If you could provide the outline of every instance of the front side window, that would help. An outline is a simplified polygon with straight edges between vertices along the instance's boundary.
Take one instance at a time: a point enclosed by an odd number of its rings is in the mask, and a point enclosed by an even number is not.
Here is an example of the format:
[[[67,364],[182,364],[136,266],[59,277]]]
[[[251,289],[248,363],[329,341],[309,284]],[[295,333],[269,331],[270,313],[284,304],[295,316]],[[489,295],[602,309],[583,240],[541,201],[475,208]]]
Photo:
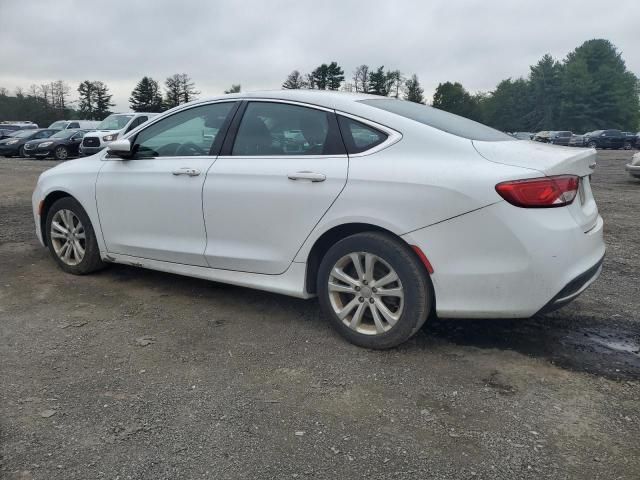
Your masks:
[[[282,103],[260,102],[250,102],[247,107],[239,127],[232,150],[232,155],[239,156],[272,156],[295,155],[323,155],[343,153],[339,151],[339,147],[336,143],[335,120],[331,118],[331,113],[307,107]]]
[[[389,137],[384,133],[360,122],[343,116],[339,116],[339,122],[342,135],[349,154],[354,154],[363,152],[369,150],[382,143]]]
[[[234,106],[234,102],[224,102],[194,107],[174,114],[155,123],[140,132],[135,138],[133,150],[137,158],[165,157],[178,156],[209,156],[211,148],[227,117]]]

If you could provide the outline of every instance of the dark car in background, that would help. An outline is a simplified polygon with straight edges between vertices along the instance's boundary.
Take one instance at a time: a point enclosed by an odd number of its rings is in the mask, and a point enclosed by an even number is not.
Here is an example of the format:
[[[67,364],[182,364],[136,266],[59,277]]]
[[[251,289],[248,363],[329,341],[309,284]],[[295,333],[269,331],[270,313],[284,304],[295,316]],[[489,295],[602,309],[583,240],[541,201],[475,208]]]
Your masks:
[[[38,140],[47,138],[59,131],[60,130],[48,129],[28,129],[15,132],[12,136],[3,140],[0,140],[0,155],[7,157],[17,156],[24,157],[24,147],[25,143],[31,140],[38,139]]]
[[[584,141],[585,145],[591,148],[612,149],[630,149],[634,146],[630,139],[619,130],[613,129],[609,129],[607,130],[598,130],[585,134],[585,138]]]
[[[59,131],[48,138],[31,140],[25,143],[23,149],[26,157],[44,158],[52,156],[58,160],[65,160],[72,156],[77,156],[79,147],[85,133],[92,131],[87,129],[68,129]]]
[[[561,145],[568,146],[571,138],[573,134],[571,131],[550,131],[549,134],[549,143],[556,145]]]

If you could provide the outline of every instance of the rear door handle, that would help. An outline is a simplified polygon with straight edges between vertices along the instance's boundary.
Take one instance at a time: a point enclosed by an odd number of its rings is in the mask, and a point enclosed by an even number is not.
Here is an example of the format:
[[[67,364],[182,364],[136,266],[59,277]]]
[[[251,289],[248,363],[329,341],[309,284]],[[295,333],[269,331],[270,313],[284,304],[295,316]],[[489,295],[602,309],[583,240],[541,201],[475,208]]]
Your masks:
[[[199,170],[192,168],[186,167],[184,167],[173,171],[172,174],[178,176],[178,175],[197,176],[201,174],[200,170]]]
[[[312,182],[322,182],[326,180],[326,175],[319,173],[312,172],[308,171],[302,171],[290,174],[287,177],[291,180],[308,180]]]

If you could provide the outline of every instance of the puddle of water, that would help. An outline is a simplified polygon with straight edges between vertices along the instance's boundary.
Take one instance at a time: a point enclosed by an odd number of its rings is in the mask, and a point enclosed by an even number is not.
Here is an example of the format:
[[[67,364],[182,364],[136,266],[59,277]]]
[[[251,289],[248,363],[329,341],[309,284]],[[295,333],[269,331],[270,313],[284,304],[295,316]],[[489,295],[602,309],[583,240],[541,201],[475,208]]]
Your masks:
[[[617,379],[640,379],[640,328],[636,328],[634,323],[615,325],[579,318],[537,317],[525,320],[437,320],[426,327],[425,333],[430,336],[439,337],[456,344],[461,345],[517,351],[524,354],[549,360],[559,367]]]

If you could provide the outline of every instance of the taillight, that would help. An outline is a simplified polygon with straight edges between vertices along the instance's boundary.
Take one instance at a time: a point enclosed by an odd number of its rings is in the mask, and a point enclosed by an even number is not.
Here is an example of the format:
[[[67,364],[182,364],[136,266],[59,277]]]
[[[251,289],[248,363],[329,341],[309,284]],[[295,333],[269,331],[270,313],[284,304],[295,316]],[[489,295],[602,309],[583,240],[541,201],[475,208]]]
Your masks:
[[[579,177],[571,175],[554,176],[504,182],[500,183],[495,187],[498,194],[508,202],[516,206],[524,208],[543,208],[560,207],[572,203],[576,196],[579,186]]]

